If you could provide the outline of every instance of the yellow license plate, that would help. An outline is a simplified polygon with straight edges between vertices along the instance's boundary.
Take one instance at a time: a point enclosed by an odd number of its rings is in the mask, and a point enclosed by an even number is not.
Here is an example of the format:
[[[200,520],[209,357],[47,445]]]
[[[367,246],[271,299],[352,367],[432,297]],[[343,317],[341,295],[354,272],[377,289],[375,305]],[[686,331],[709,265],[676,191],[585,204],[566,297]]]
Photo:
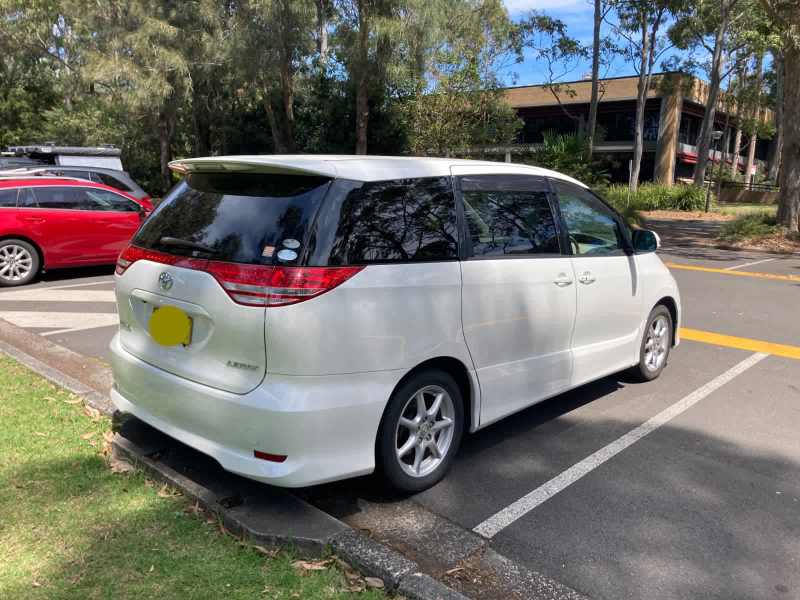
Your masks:
[[[149,324],[149,332],[152,338],[159,344],[165,346],[175,346],[180,344],[185,346],[191,344],[192,324],[192,320],[186,312],[174,306],[167,305],[161,307],[155,308],[151,316]]]

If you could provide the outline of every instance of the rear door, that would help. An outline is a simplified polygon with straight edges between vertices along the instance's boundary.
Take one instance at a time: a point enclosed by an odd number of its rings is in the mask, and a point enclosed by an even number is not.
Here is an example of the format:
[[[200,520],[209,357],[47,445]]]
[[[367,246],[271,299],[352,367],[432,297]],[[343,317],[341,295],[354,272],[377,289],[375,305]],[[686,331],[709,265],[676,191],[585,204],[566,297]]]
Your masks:
[[[577,312],[572,346],[574,358],[573,385],[577,385],[630,366],[636,362],[638,334],[641,326],[642,299],[635,256],[627,251],[626,227],[615,213],[587,189],[562,180],[551,180],[558,194],[561,214],[568,232],[577,288]]]
[[[567,388],[571,377],[571,360],[570,344],[576,305],[574,278],[569,257],[562,254],[560,235],[547,183],[543,178],[517,174],[471,175],[468,168],[454,168],[463,210],[466,248],[462,268],[462,316],[465,338],[478,373],[481,390],[481,426]]]
[[[258,385],[266,373],[265,326],[265,307],[258,304],[258,293],[263,291],[274,264],[297,265],[299,248],[305,244],[310,224],[331,181],[324,177],[270,174],[193,174],[173,189],[136,234],[131,247],[123,253],[116,280],[116,290],[120,319],[120,342],[127,351],[153,366],[201,384],[236,393],[246,393]],[[164,345],[154,333],[153,315],[167,307],[189,318],[189,336],[174,345]]]
[[[96,226],[94,243],[98,251],[98,259],[113,263],[139,227],[142,219],[137,203],[119,194],[106,190],[95,188],[81,188],[83,195],[83,208],[86,214],[83,216]]]

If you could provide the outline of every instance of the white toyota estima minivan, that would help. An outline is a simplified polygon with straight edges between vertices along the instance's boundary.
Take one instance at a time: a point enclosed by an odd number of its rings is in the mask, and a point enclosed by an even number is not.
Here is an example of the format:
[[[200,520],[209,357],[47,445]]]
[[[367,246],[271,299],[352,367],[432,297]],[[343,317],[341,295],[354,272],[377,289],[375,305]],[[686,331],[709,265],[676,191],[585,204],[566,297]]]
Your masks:
[[[164,199],[120,256],[115,274],[121,328],[112,343],[115,406],[217,460],[225,469],[269,484],[297,487],[380,471],[392,486],[407,492],[422,490],[439,481],[450,467],[465,432],[475,431],[535,403],[609,374],[630,368],[643,381],[659,376],[675,344],[681,311],[677,284],[655,253],[659,239],[650,231],[629,229],[619,215],[582,184],[564,175],[530,166],[451,159],[335,156],[237,156],[180,160],[170,166],[186,176]]]

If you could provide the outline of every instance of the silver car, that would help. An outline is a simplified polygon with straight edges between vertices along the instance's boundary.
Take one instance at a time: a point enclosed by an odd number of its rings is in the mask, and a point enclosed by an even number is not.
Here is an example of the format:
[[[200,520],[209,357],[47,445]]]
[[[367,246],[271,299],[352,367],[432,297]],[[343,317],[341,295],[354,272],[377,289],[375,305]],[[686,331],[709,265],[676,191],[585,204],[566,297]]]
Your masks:
[[[244,156],[189,159],[173,163],[171,168],[186,175],[148,219],[118,261],[115,278],[121,328],[113,341],[114,404],[167,434],[215,458],[226,470],[279,486],[304,486],[379,471],[393,487],[409,492],[425,489],[446,475],[464,435],[584,383],[630,368],[644,381],[659,376],[677,339],[681,303],[676,283],[655,252],[659,241],[653,232],[630,229],[618,215],[584,185],[561,174],[529,166],[450,159],[332,156]]]

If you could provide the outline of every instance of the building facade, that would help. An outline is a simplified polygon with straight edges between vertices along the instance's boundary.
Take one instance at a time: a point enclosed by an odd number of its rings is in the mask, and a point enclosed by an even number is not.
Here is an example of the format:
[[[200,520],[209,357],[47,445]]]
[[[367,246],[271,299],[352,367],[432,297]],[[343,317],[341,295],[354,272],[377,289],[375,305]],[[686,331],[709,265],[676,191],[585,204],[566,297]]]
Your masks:
[[[680,73],[661,73],[653,75],[645,106],[643,154],[640,177],[642,181],[653,180],[669,184],[681,180],[691,179],[697,159],[696,141],[704,114],[709,85],[699,79]],[[505,90],[506,98],[524,122],[516,144],[502,149],[509,160],[516,153],[528,152],[541,143],[545,132],[569,133],[581,131],[588,120],[591,80],[561,83],[555,88],[543,85],[512,87]],[[597,121],[598,133],[593,153],[608,159],[612,181],[628,181],[629,163],[632,158],[638,76],[601,79]],[[730,170],[735,158],[740,172],[745,170],[748,152],[746,146],[736,158],[736,121],[734,100],[721,93],[716,112],[714,129],[725,132],[716,152],[712,149],[709,156],[715,165],[723,159]],[[770,140],[759,139],[756,148],[757,167],[767,160]],[[761,121],[770,121],[773,117],[771,111],[761,110]],[[739,141],[740,148],[749,141],[745,134]]]

